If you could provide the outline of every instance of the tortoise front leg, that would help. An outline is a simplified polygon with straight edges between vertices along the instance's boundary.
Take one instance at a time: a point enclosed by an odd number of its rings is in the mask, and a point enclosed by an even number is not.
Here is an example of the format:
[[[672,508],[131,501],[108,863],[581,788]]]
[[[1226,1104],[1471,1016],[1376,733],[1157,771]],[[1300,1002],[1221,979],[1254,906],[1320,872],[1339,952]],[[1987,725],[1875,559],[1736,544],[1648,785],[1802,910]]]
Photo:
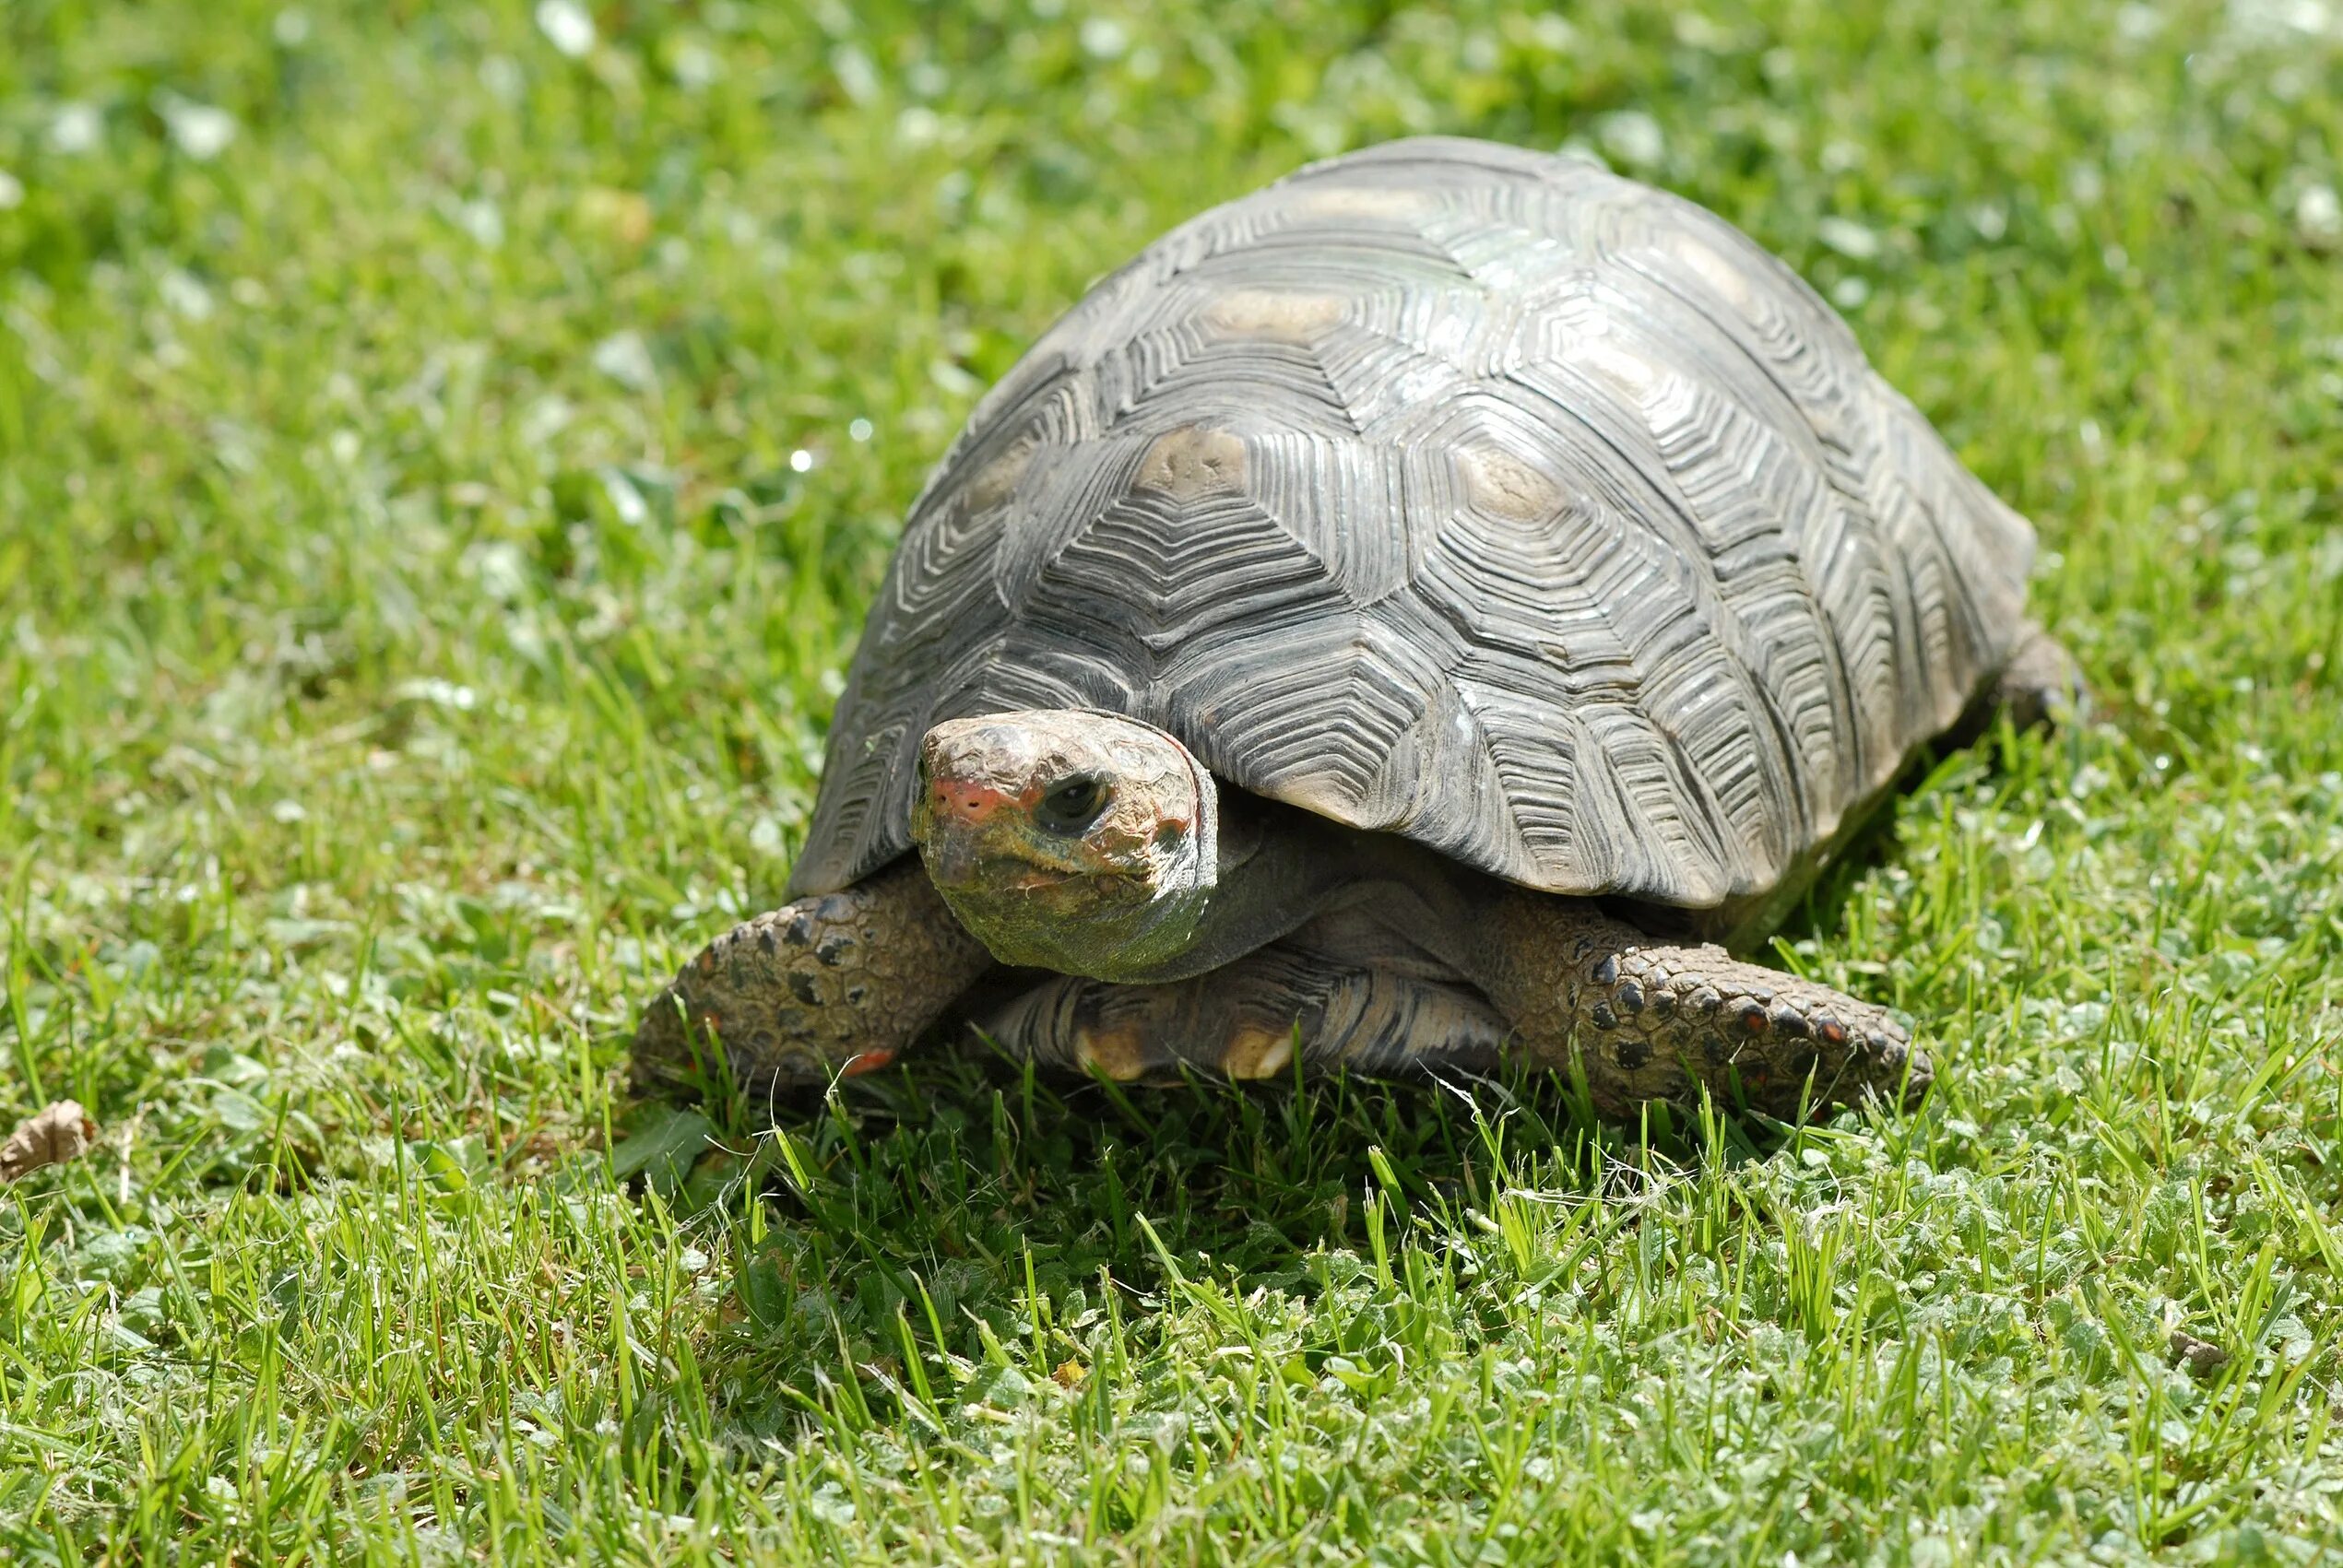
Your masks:
[[[736,926],[692,959],[645,1012],[633,1043],[637,1083],[657,1089],[686,1082],[693,1065],[693,1032],[716,1034],[731,1076],[754,1093],[882,1067],[993,963],[988,951],[951,915],[917,857],[909,857],[859,883],[834,893],[803,899]]]
[[[1509,890],[1497,897],[1483,924],[1474,981],[1513,1024],[1519,1048],[1555,1066],[1581,1062],[1596,1105],[1610,1115],[1626,1115],[1645,1100],[1689,1102],[1702,1085],[1721,1105],[1743,1102],[1786,1120],[1805,1103],[1816,1108],[1876,1097],[1914,1104],[1934,1077],[1928,1060],[1886,1010],[1828,987],[1734,959],[1720,946],[1663,944],[1587,903]]]

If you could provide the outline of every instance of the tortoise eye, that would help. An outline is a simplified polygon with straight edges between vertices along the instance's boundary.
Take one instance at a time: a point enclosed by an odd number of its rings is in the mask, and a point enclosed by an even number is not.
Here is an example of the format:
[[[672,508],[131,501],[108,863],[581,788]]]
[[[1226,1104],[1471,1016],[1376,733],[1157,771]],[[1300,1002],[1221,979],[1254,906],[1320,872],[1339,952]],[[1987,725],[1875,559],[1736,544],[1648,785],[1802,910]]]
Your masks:
[[[1078,833],[1091,826],[1106,805],[1111,793],[1106,782],[1093,775],[1082,775],[1059,782],[1044,796],[1035,811],[1036,823],[1047,831],[1069,834]]]

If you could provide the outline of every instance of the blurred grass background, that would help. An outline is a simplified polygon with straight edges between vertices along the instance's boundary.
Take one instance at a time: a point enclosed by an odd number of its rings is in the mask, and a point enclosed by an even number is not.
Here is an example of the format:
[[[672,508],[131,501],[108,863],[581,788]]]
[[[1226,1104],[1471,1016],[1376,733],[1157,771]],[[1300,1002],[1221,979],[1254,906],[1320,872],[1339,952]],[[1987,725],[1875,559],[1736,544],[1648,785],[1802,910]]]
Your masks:
[[[2343,1321],[2343,716],[2342,8],[2325,0],[1851,7],[1804,0],[1526,10],[1295,0],[1194,4],[149,4],[12,0],[0,14],[0,1116],[77,1096],[107,1128],[92,1158],[7,1189],[0,1208],[0,1561],[2311,1561],[2343,1539],[2336,1344]],[[813,789],[822,725],[904,507],[975,396],[1090,281],[1175,221],[1324,153],[1425,130],[1571,149],[1712,206],[1795,265],[2046,545],[2036,601],[2100,688],[2100,724],[1949,758],[1786,937],[1781,961],[1910,1010],[1948,1070],[1927,1111],[1775,1137],[1732,1123],[1592,1129],[1547,1086],[1125,1096],[934,1059],[762,1130],[633,1112],[620,1089],[633,1009],[704,938],[776,898]]]

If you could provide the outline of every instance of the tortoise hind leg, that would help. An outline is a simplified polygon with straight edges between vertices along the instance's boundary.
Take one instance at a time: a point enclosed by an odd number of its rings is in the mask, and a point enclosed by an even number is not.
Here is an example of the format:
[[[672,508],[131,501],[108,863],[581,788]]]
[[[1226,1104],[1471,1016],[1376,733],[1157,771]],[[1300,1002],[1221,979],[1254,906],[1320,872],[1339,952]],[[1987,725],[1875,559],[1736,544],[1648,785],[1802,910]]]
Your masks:
[[[1268,1079],[1292,1074],[1297,1046],[1305,1067],[1316,1071],[1337,1064],[1378,1074],[1439,1065],[1481,1070],[1497,1065],[1508,1032],[1504,1020],[1469,991],[1382,966],[1349,964],[1290,942],[1277,942],[1195,979],[1159,984],[1121,984],[1059,975],[1011,998],[978,1022],[1003,1047],[1043,1065],[1093,1071],[1124,1081],[1176,1081],[1186,1069],[1238,1079]]]
[[[2011,655],[1995,680],[1959,727],[1982,735],[2002,712],[2008,713],[2014,727],[2021,731],[2040,726],[2065,727],[2089,716],[2091,694],[2076,658],[2040,624],[2029,620],[2023,624]]]
[[[950,914],[916,856],[909,858],[841,891],[800,900],[736,926],[692,959],[644,1012],[633,1050],[635,1081],[647,1091],[685,1087],[693,1073],[696,1032],[715,1033],[732,1079],[753,1093],[826,1083],[832,1077],[882,1067],[993,963],[988,951]]]

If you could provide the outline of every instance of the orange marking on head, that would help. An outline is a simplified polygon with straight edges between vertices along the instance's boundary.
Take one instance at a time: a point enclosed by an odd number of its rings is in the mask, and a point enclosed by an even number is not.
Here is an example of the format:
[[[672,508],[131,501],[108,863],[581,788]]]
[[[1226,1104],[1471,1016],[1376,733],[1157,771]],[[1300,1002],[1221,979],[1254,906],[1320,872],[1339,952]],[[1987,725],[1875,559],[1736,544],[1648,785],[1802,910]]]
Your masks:
[[[946,779],[935,781],[931,786],[931,807],[939,816],[950,817],[973,825],[980,824],[1004,807],[1017,803],[1010,796],[981,784]]]

